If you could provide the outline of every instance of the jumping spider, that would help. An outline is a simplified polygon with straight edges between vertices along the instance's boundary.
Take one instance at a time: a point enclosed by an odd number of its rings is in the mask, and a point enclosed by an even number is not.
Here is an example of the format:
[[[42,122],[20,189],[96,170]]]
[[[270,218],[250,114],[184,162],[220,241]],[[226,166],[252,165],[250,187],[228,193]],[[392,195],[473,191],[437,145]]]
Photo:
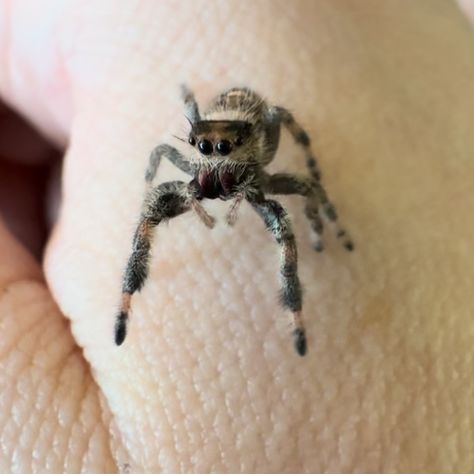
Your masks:
[[[133,249],[124,273],[122,291],[121,307],[115,323],[115,343],[121,346],[126,336],[128,315],[132,295],[142,288],[148,275],[150,252],[154,228],[163,221],[177,216],[192,209],[208,227],[213,228],[214,220],[200,204],[205,199],[234,200],[227,216],[227,221],[231,226],[235,221],[239,204],[245,198],[260,216],[280,247],[281,304],[289,312],[293,330],[295,349],[300,356],[305,355],[307,347],[302,317],[302,292],[297,272],[297,251],[295,239],[287,213],[277,201],[266,198],[265,194],[297,194],[306,197],[305,213],[311,225],[314,247],[318,252],[323,249],[321,234],[323,229],[322,216],[334,227],[337,236],[348,250],[353,250],[353,244],[345,230],[338,226],[336,211],[320,181],[320,175],[315,158],[312,152],[308,135],[295,120],[289,111],[282,107],[268,105],[259,95],[247,88],[233,88],[216,97],[202,117],[192,92],[183,86],[182,93],[186,115],[191,125],[188,141],[191,148],[189,160],[172,146],[165,144],[158,145],[151,153],[145,179],[149,187],[133,242]],[[303,147],[310,176],[303,176],[284,173],[268,174],[264,168],[274,159],[279,143],[281,124],[287,128],[297,144]],[[172,181],[151,187],[162,157],[166,157],[177,167],[193,177],[190,182]]]

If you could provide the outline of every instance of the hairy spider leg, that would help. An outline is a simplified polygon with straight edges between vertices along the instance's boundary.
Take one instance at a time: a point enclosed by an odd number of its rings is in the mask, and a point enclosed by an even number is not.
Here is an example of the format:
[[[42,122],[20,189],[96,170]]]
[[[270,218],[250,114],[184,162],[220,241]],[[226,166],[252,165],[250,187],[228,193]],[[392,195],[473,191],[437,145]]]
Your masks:
[[[348,232],[342,227],[338,221],[338,215],[335,206],[330,201],[324,188],[320,182],[316,182],[315,191],[319,205],[319,212],[326,220],[329,226],[345,248],[349,251],[354,250],[354,244]]]
[[[189,175],[194,175],[195,170],[191,163],[175,148],[167,144],[162,144],[155,147],[150,154],[148,167],[145,174],[145,180],[148,186],[150,186],[156,174],[162,158],[165,157],[178,168]]]
[[[318,208],[318,202],[313,197],[307,200],[305,208],[305,214],[310,223],[312,232],[311,233],[311,238],[313,249],[318,252],[322,252],[324,249],[324,244],[322,238],[323,231],[324,229],[323,222],[320,216]]]
[[[321,177],[321,173],[318,166],[316,158],[312,150],[310,137],[307,133],[295,119],[291,112],[285,108],[280,106],[270,108],[271,113],[276,114],[282,124],[285,126],[292,136],[296,143],[303,147],[307,166],[311,175],[315,180],[319,181]]]
[[[342,241],[343,246],[349,251],[354,251],[354,244],[352,239],[346,230],[342,227],[340,225],[338,221],[338,215],[336,209],[332,203],[328,200],[324,200],[320,209],[324,217],[327,219],[328,223],[339,240]]]
[[[133,240],[133,249],[128,261],[123,278],[121,307],[115,323],[115,343],[120,346],[125,339],[127,332],[127,324],[130,306],[131,298],[134,293],[141,290],[148,276],[149,268],[150,253],[155,227],[162,222],[182,214],[191,209],[193,199],[191,187],[186,183],[179,181],[170,181],[153,188],[147,195]]]
[[[162,158],[165,157],[178,168],[184,172],[189,174],[192,176],[196,171],[192,164],[186,160],[184,156],[175,148],[166,144],[162,144],[155,148],[150,155],[149,160],[149,164],[145,176],[145,180],[147,184],[147,188],[150,189],[160,163]],[[204,208],[200,203],[198,199],[194,198],[192,200],[192,206],[194,210],[203,223],[209,228],[213,228],[215,224],[215,218],[208,214]]]
[[[323,223],[319,213],[319,207],[320,203],[316,191],[317,185],[314,179],[309,177],[286,173],[278,173],[271,175],[265,174],[264,185],[263,189],[265,193],[273,194],[286,195],[293,194],[300,195],[306,198],[305,209],[305,214],[311,226],[311,237],[313,248],[317,251],[322,251],[324,247],[322,241]]]
[[[293,330],[295,349],[300,356],[305,356],[307,348],[306,336],[301,314],[302,310],[302,292],[297,270],[297,250],[295,238],[292,230],[290,221],[285,210],[277,201],[271,200],[262,200],[260,201],[251,201],[251,204],[264,221],[268,230],[273,234],[273,236],[280,247],[280,269],[281,289],[280,298],[282,306],[290,312],[291,322]]]
[[[338,217],[337,212],[334,206],[328,199],[327,194],[321,182],[308,177],[285,173],[277,173],[273,175],[265,174],[264,187],[264,192],[271,194],[297,194],[306,197],[305,214],[309,221],[312,229],[312,234],[313,248],[317,251],[322,251],[324,247],[322,242],[323,222],[321,218],[321,213],[327,220],[329,225],[333,230],[337,238],[342,241],[345,248],[351,252],[354,248],[354,244],[348,233],[338,222]]]
[[[181,87],[181,96],[184,103],[185,115],[191,123],[195,123],[201,120],[199,109],[198,105],[195,99],[194,93],[184,84]]]

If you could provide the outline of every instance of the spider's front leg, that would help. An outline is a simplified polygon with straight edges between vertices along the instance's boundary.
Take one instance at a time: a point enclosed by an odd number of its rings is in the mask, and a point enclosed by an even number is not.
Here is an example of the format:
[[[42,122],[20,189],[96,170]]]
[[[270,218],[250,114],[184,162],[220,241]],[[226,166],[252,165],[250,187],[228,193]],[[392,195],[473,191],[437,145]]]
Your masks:
[[[307,348],[306,337],[301,314],[302,310],[302,292],[300,283],[297,272],[297,250],[295,238],[292,230],[290,221],[285,210],[277,201],[271,200],[259,200],[257,201],[250,201],[251,204],[264,221],[268,229],[273,235],[280,247],[281,262],[280,267],[281,291],[281,302],[284,308],[289,311],[295,340],[295,349],[299,355],[305,356]]]
[[[195,172],[195,167],[175,148],[167,144],[160,144],[154,148],[150,155],[148,167],[145,174],[145,180],[149,188],[156,174],[162,158],[165,157],[178,168],[189,175],[193,175]]]
[[[123,276],[121,305],[115,324],[115,343],[120,346],[126,337],[128,317],[132,295],[137,291],[141,290],[148,276],[150,253],[155,227],[162,222],[182,214],[191,209],[195,200],[195,189],[190,185],[181,181],[171,181],[162,184],[150,190],[146,196],[139,222],[133,240],[133,248]]]
[[[145,176],[148,191],[151,187],[162,157],[165,157],[178,168],[188,174],[193,176],[196,172],[196,167],[192,164],[175,148],[167,144],[160,144],[152,152],[149,159],[149,164]],[[196,197],[193,198],[191,203],[194,210],[203,223],[210,228],[214,227],[215,223],[215,219],[206,212]]]
[[[149,187],[157,172],[162,157],[166,157],[179,169],[190,175],[195,175],[196,169],[177,149],[167,144],[160,144],[151,153],[149,159],[149,164],[145,175],[145,179]],[[191,90],[184,85],[181,85],[181,96],[183,100],[185,109],[185,115],[192,124],[200,120],[200,115],[197,103]]]

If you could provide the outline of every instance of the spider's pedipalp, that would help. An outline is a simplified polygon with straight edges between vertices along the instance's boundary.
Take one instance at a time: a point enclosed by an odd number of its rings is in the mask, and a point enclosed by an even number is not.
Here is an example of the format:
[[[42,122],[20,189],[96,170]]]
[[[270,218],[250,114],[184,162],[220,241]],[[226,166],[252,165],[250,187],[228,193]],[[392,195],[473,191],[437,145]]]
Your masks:
[[[205,225],[210,229],[211,229],[215,226],[215,222],[216,222],[215,218],[208,213],[202,205],[199,200],[193,197],[191,203],[191,205],[196,214]]]

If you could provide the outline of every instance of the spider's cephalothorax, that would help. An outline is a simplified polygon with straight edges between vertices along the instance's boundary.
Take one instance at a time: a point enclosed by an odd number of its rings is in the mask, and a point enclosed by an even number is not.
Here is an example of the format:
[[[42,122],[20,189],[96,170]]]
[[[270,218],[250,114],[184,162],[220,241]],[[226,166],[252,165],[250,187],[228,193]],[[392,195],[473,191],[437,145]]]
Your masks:
[[[318,252],[323,249],[321,238],[323,227],[323,218],[332,226],[347,250],[353,250],[353,244],[346,231],[338,225],[336,211],[320,181],[320,175],[315,158],[312,152],[308,135],[294,119],[291,113],[282,107],[269,105],[254,92],[246,88],[231,89],[218,96],[201,118],[198,106],[191,91],[183,86],[182,91],[186,115],[191,125],[188,141],[191,151],[187,158],[175,148],[166,144],[159,145],[152,151],[145,177],[148,189],[137,229],[134,236],[133,249],[124,273],[121,306],[115,325],[115,343],[120,346],[126,337],[126,328],[132,295],[143,287],[148,274],[150,252],[154,228],[160,223],[192,209],[209,228],[214,226],[214,218],[207,213],[200,201],[206,199],[234,200],[227,215],[227,222],[231,225],[235,222],[239,205],[243,199],[248,201],[262,219],[280,247],[281,304],[288,312],[291,319],[296,351],[301,355],[305,355],[307,347],[305,331],[302,319],[302,292],[297,272],[297,252],[295,238],[286,212],[277,201],[265,198],[267,194],[296,194],[306,197],[305,212],[311,226],[314,247]],[[287,128],[296,142],[303,147],[310,176],[303,176],[284,173],[268,174],[264,168],[274,157],[279,144],[280,130],[282,124]],[[191,176],[190,182],[178,181],[166,182],[156,186],[151,185],[162,157],[166,157],[179,168]]]

